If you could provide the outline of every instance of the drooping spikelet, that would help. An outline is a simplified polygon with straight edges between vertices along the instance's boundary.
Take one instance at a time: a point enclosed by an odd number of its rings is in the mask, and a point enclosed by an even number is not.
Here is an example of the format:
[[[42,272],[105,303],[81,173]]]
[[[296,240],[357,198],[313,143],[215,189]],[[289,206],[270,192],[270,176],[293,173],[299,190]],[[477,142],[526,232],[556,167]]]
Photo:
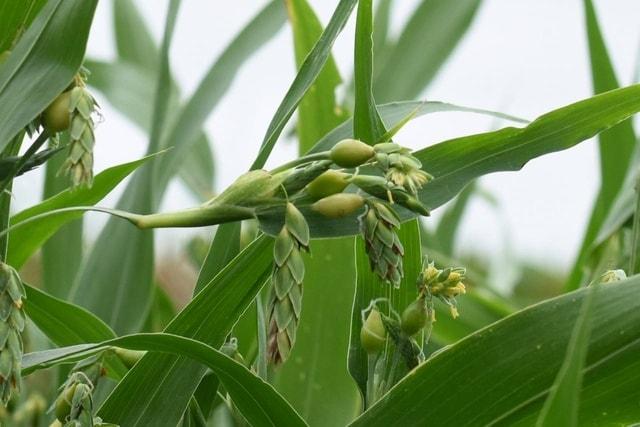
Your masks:
[[[26,318],[22,307],[25,296],[25,291],[18,273],[11,266],[0,262],[0,397],[5,405],[10,398],[12,391],[20,392],[21,378],[21,363],[23,351],[22,332],[24,328]]]
[[[400,220],[394,210],[386,203],[375,200],[367,200],[365,213],[360,216],[360,228],[365,241],[365,249],[369,258],[371,269],[382,279],[398,287],[404,274],[403,269],[403,260],[404,250],[396,231],[400,226]]]
[[[434,177],[422,170],[422,164],[416,157],[411,154],[411,150],[394,143],[382,143],[374,146],[376,162],[385,174],[385,178],[396,185],[403,187],[409,193],[415,196],[420,188]]]
[[[287,203],[284,225],[276,238],[274,248],[274,267],[271,280],[272,284],[267,308],[268,316],[268,331],[267,352],[268,360],[275,365],[286,361],[295,342],[296,332],[301,312],[302,298],[302,286],[305,270],[301,252],[308,251],[309,239],[309,229],[305,218],[292,203]]]
[[[71,179],[73,187],[91,187],[93,180],[93,150],[95,142],[94,126],[95,126],[93,115],[97,110],[98,105],[93,97],[88,91],[82,82],[70,90],[69,110],[70,116],[70,125],[69,129],[70,139],[68,155],[62,169]]]

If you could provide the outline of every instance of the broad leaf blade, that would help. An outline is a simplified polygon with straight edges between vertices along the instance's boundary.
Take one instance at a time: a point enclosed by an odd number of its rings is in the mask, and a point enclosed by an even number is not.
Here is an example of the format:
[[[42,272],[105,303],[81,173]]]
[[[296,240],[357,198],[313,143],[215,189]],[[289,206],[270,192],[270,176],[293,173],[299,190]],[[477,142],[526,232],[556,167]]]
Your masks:
[[[592,286],[588,290],[583,302],[581,311],[575,323],[563,364],[546,400],[537,422],[538,427],[560,425],[568,427],[578,427],[579,397],[581,392],[584,364],[588,348],[593,294],[598,289]]]
[[[90,346],[75,347],[25,355],[23,369],[27,372],[46,367],[66,359],[72,359],[76,356],[90,354],[110,346],[116,346],[134,350],[177,355],[206,366],[216,373],[233,399],[235,405],[250,424],[258,426],[306,426],[304,422],[285,400],[268,384],[255,375],[244,366],[212,347],[198,341],[172,334],[136,334],[114,339]],[[158,425],[173,425],[160,418],[153,424]],[[111,418],[104,418],[112,422]]]
[[[0,129],[0,150],[4,148],[9,141],[13,137],[47,107],[56,96],[66,88],[81,65],[97,0],[51,0],[43,7],[15,47],[6,62],[0,66],[0,115],[3,119]]]
[[[416,369],[374,406],[354,422],[353,426],[419,425],[427,419],[432,426],[519,425],[533,425],[564,358],[564,351],[571,334],[571,327],[579,312],[587,290],[585,289],[535,305],[488,327],[447,348]],[[637,421],[640,417],[635,391],[640,387],[640,364],[636,358],[640,347],[640,313],[635,305],[640,287],[640,278],[636,276],[626,281],[601,286],[594,299],[592,310],[593,327],[589,340],[589,351],[583,371],[585,375],[579,414],[580,426],[624,425]],[[500,372],[500,380],[496,380],[496,372]]]

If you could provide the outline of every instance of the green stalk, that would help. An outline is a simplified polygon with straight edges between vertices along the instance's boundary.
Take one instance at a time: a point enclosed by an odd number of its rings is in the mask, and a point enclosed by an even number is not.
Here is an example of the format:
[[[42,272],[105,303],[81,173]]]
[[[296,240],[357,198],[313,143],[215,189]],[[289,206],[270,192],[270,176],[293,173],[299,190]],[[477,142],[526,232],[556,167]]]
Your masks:
[[[638,271],[637,267],[638,259],[638,249],[640,245],[640,177],[638,177],[635,185],[636,197],[636,205],[633,222],[632,241],[629,269],[629,276],[636,274]]]
[[[6,179],[0,185],[0,193],[3,193],[12,183],[13,179],[32,156],[42,147],[49,137],[48,131],[44,130],[32,144],[21,158],[19,162],[17,162],[12,171]]]
[[[270,173],[274,175],[281,172],[291,169],[297,166],[319,160],[325,160],[329,159],[330,151],[322,151],[324,152],[315,153],[307,155],[283,164],[270,171]]]
[[[7,186],[6,191],[2,191],[0,194],[0,230],[5,230],[9,227],[10,216],[11,194],[10,192],[13,181],[12,177]],[[12,156],[18,154],[24,136],[24,132],[20,132],[9,144],[1,155],[3,158]],[[3,235],[0,239],[0,261],[4,261],[7,257],[8,245],[8,235]]]
[[[367,369],[368,372],[367,377],[366,393],[365,404],[365,410],[369,407],[374,404],[376,400],[375,385],[375,373],[376,363],[378,358],[378,354],[369,354],[367,364],[368,362]]]

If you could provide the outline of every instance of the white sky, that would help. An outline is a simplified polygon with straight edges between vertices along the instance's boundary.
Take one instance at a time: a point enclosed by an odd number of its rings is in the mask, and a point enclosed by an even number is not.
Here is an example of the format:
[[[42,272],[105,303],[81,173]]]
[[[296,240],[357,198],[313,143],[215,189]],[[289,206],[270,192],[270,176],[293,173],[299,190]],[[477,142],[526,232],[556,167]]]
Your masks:
[[[485,0],[471,29],[424,96],[428,99],[496,110],[531,119],[547,111],[591,95],[591,87],[582,4],[580,0]],[[459,246],[465,249],[532,259],[565,269],[572,261],[582,235],[599,182],[596,144],[591,140],[567,151],[547,156],[531,162],[520,173],[500,173],[483,178],[480,184],[498,200],[498,210],[477,199],[466,216]],[[272,115],[295,75],[290,29],[286,26],[275,39],[250,60],[238,75],[230,92],[206,122],[206,130],[214,141],[217,171],[216,188],[221,189],[249,167]],[[225,2],[183,0],[171,53],[173,72],[186,95],[192,92],[212,62],[236,33],[267,2],[260,0]],[[640,3],[636,0],[596,0],[597,11],[620,81],[629,85],[635,68],[640,37]],[[98,170],[142,156],[147,138],[97,94],[106,120],[97,131],[96,166]],[[456,113],[446,113],[418,119],[407,126],[395,140],[416,149],[453,137],[490,130],[492,119]],[[111,2],[101,1],[97,10],[87,54],[95,58],[109,59],[114,56],[111,26]],[[333,54],[344,77],[352,72],[353,18],[336,43]],[[138,0],[138,4],[158,40],[162,31],[168,0]],[[36,203],[40,194],[32,189],[42,181],[42,174],[31,174],[18,181],[15,190],[17,208]],[[158,246],[161,252],[176,253],[191,235],[199,231],[179,229],[159,231]],[[171,185],[162,210],[192,206],[194,201],[178,183]],[[396,31],[417,4],[416,0],[397,0],[392,23]],[[326,24],[337,2],[311,0],[312,5]],[[279,144],[269,164],[281,163],[295,155],[295,147]],[[95,237],[106,218],[90,213],[88,223],[89,236]],[[116,191],[101,204],[113,204],[120,191]],[[510,244],[505,249],[505,232]]]

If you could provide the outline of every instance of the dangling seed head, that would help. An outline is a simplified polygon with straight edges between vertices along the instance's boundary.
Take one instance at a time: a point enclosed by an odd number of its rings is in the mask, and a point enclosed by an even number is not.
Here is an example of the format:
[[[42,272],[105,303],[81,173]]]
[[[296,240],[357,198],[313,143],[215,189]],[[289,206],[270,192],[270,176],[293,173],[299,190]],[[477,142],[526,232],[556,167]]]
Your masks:
[[[362,348],[369,354],[376,354],[383,350],[387,339],[387,332],[382,320],[380,313],[377,308],[374,307],[369,313],[361,329],[360,338]]]
[[[329,196],[319,200],[310,207],[315,211],[327,217],[336,219],[344,217],[358,211],[365,204],[365,199],[360,195],[352,193],[342,193]]]
[[[73,398],[78,384],[74,382],[64,389],[57,398],[55,404],[55,415],[57,419],[61,422],[66,422],[67,417],[70,415]]]
[[[410,336],[414,335],[424,328],[429,318],[427,309],[424,298],[419,298],[410,304],[402,313],[400,326],[404,333]]]
[[[418,282],[418,286],[421,292],[429,298],[436,297],[450,307],[451,314],[454,318],[458,317],[457,303],[456,298],[460,295],[466,293],[466,288],[463,282],[465,279],[465,269],[460,267],[448,268],[441,270],[436,268],[433,262],[428,262],[419,277]]]
[[[93,97],[86,88],[82,81],[78,79],[79,84],[69,91],[69,103],[70,125],[69,129],[70,139],[68,155],[62,169],[71,179],[73,187],[91,187],[93,180],[93,151],[95,140],[93,115],[97,112],[98,105]]]
[[[307,192],[314,200],[318,200],[334,194],[340,193],[345,189],[348,184],[347,179],[348,175],[344,173],[334,170],[328,170],[320,175],[307,185]]]
[[[410,194],[415,196],[420,188],[434,177],[421,169],[422,165],[420,161],[412,155],[409,149],[393,143],[382,143],[374,146],[375,156],[377,164],[384,173],[387,180],[398,186],[402,187]]]
[[[51,134],[63,131],[69,128],[71,117],[69,106],[70,104],[70,92],[63,92],[55,98],[51,104],[43,111],[42,120],[43,125]]]
[[[71,373],[69,377],[61,387],[60,392],[55,402],[55,413],[56,419],[65,425],[82,426],[94,426],[92,393],[94,389],[94,385],[85,373],[80,371],[76,371]]]
[[[21,363],[23,351],[22,333],[26,322],[26,317],[22,308],[25,291],[18,273],[11,266],[0,262],[0,397],[5,405],[10,398],[13,390],[19,393],[21,384]]]
[[[301,251],[308,251],[310,236],[307,223],[301,212],[291,203],[287,203],[284,225],[276,238],[274,246],[274,267],[271,280],[272,284],[267,308],[268,318],[267,354],[269,362],[276,364],[286,361],[295,342],[297,327],[301,313],[302,297],[302,284],[305,272]]]
[[[373,148],[367,144],[361,141],[353,139],[344,139],[336,144],[330,151],[330,159],[338,166],[347,168],[351,168],[359,166],[373,157],[375,153]]]
[[[382,202],[374,200],[368,200],[366,206],[365,213],[359,217],[361,232],[365,242],[365,249],[369,258],[371,269],[382,279],[398,287],[404,274],[403,269],[403,261],[404,249],[395,230],[400,227],[400,219],[390,206]]]

